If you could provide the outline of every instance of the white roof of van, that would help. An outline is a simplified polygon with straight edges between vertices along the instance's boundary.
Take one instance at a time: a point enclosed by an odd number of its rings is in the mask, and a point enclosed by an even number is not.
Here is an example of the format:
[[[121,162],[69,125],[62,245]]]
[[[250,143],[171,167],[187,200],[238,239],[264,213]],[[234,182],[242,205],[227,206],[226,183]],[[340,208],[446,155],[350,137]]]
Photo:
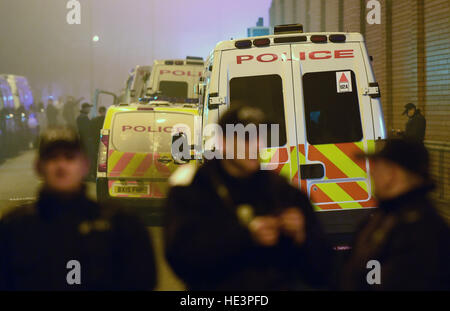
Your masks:
[[[174,62],[170,65],[175,65],[180,66],[177,64],[175,64],[175,62],[183,62],[185,66],[186,65],[191,65],[193,64],[188,64],[188,62],[199,64],[203,63],[205,61],[202,59],[166,59],[162,60],[154,60],[153,64],[154,66],[159,65],[169,65],[165,63],[168,61]]]
[[[272,39],[273,38],[287,37],[298,36],[306,36],[309,40],[302,42],[294,42],[280,43],[276,43],[276,45],[289,44],[298,44],[311,43],[310,36],[315,35],[346,35],[346,42],[364,42],[364,38],[363,38],[362,34],[358,33],[334,32],[313,32],[309,33],[297,32],[298,33],[278,34],[274,34],[265,36],[251,37],[236,39],[231,40],[221,41],[215,47],[214,51],[218,51],[225,50],[236,49],[235,44],[236,41],[249,40],[268,38]],[[273,44],[273,40],[271,40],[271,44]]]

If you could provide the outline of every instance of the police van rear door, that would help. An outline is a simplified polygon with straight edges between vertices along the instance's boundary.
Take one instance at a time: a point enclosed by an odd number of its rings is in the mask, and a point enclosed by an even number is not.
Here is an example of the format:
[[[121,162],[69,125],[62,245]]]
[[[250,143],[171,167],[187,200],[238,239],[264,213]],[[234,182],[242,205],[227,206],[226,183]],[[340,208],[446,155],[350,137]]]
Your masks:
[[[279,135],[275,135],[278,139],[268,139],[266,149],[261,153],[263,168],[275,170],[276,173],[281,174],[290,180],[295,177],[297,166],[297,154],[293,152],[291,146],[296,146],[296,135],[295,126],[292,126],[294,118],[291,63],[285,60],[290,58],[290,48],[288,44],[283,46],[254,47],[247,49],[239,49],[225,50],[222,54],[219,87],[219,97],[225,98],[228,103],[245,103],[260,108],[278,127]],[[220,105],[219,116],[225,111],[228,105]],[[268,137],[273,133],[269,131]]]
[[[375,206],[371,193],[371,183],[368,162],[364,160],[358,160],[355,155],[371,148],[374,138],[370,102],[370,98],[362,94],[368,83],[360,42],[316,44],[316,43],[292,44],[293,66],[293,77],[297,118],[297,133],[299,141],[299,176],[302,189],[306,191],[319,211],[362,209]]]
[[[179,99],[194,98],[193,89],[194,91],[194,84],[198,83],[198,81],[201,75],[202,66],[167,65],[159,65],[156,72],[154,89],[158,90],[158,95],[165,97],[175,98]]]

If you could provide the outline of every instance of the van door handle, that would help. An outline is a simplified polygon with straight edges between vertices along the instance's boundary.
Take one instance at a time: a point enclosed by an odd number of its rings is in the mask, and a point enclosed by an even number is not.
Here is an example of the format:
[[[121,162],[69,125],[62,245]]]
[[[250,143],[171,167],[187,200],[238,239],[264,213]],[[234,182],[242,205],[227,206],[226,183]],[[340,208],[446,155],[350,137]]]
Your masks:
[[[304,164],[300,165],[300,177],[302,180],[307,179],[319,179],[324,177],[324,165],[320,163],[317,163],[313,164]]]
[[[168,157],[160,157],[159,159],[158,157],[158,162],[160,162],[166,164],[172,161],[172,159]]]

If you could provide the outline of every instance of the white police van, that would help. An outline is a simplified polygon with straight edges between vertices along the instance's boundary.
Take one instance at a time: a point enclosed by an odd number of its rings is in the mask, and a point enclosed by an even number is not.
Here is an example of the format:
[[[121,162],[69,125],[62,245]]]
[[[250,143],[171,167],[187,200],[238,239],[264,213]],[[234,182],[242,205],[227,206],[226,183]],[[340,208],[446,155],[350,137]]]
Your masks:
[[[204,62],[202,57],[193,57],[189,56],[185,59],[165,60],[155,60],[152,67],[152,71],[149,79],[146,85],[146,96],[149,97],[156,97],[155,96],[166,99],[169,101],[197,103],[197,96],[194,92],[194,88],[198,83],[203,70]]]
[[[262,154],[262,165],[273,169],[307,194],[313,202],[330,233],[351,232],[358,221],[377,205],[372,195],[369,162],[357,159],[356,154],[374,150],[376,142],[385,139],[386,135],[379,90],[362,35],[358,33],[303,33],[301,24],[275,26],[274,35],[219,42],[208,58],[198,89],[203,119],[203,128],[210,124],[216,124],[222,113],[234,103],[241,102],[261,108],[279,127],[279,142],[268,147]],[[203,132],[202,153],[214,148],[214,139]]]

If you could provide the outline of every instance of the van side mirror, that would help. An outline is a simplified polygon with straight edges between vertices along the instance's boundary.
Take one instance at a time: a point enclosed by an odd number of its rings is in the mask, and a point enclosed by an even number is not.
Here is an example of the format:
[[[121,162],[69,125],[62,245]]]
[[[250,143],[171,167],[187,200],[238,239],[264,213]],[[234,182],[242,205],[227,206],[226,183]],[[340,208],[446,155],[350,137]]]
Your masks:
[[[192,148],[190,148],[186,134],[182,132],[179,132],[172,135],[171,154],[175,164],[183,164],[187,163],[191,160],[190,149]]]

